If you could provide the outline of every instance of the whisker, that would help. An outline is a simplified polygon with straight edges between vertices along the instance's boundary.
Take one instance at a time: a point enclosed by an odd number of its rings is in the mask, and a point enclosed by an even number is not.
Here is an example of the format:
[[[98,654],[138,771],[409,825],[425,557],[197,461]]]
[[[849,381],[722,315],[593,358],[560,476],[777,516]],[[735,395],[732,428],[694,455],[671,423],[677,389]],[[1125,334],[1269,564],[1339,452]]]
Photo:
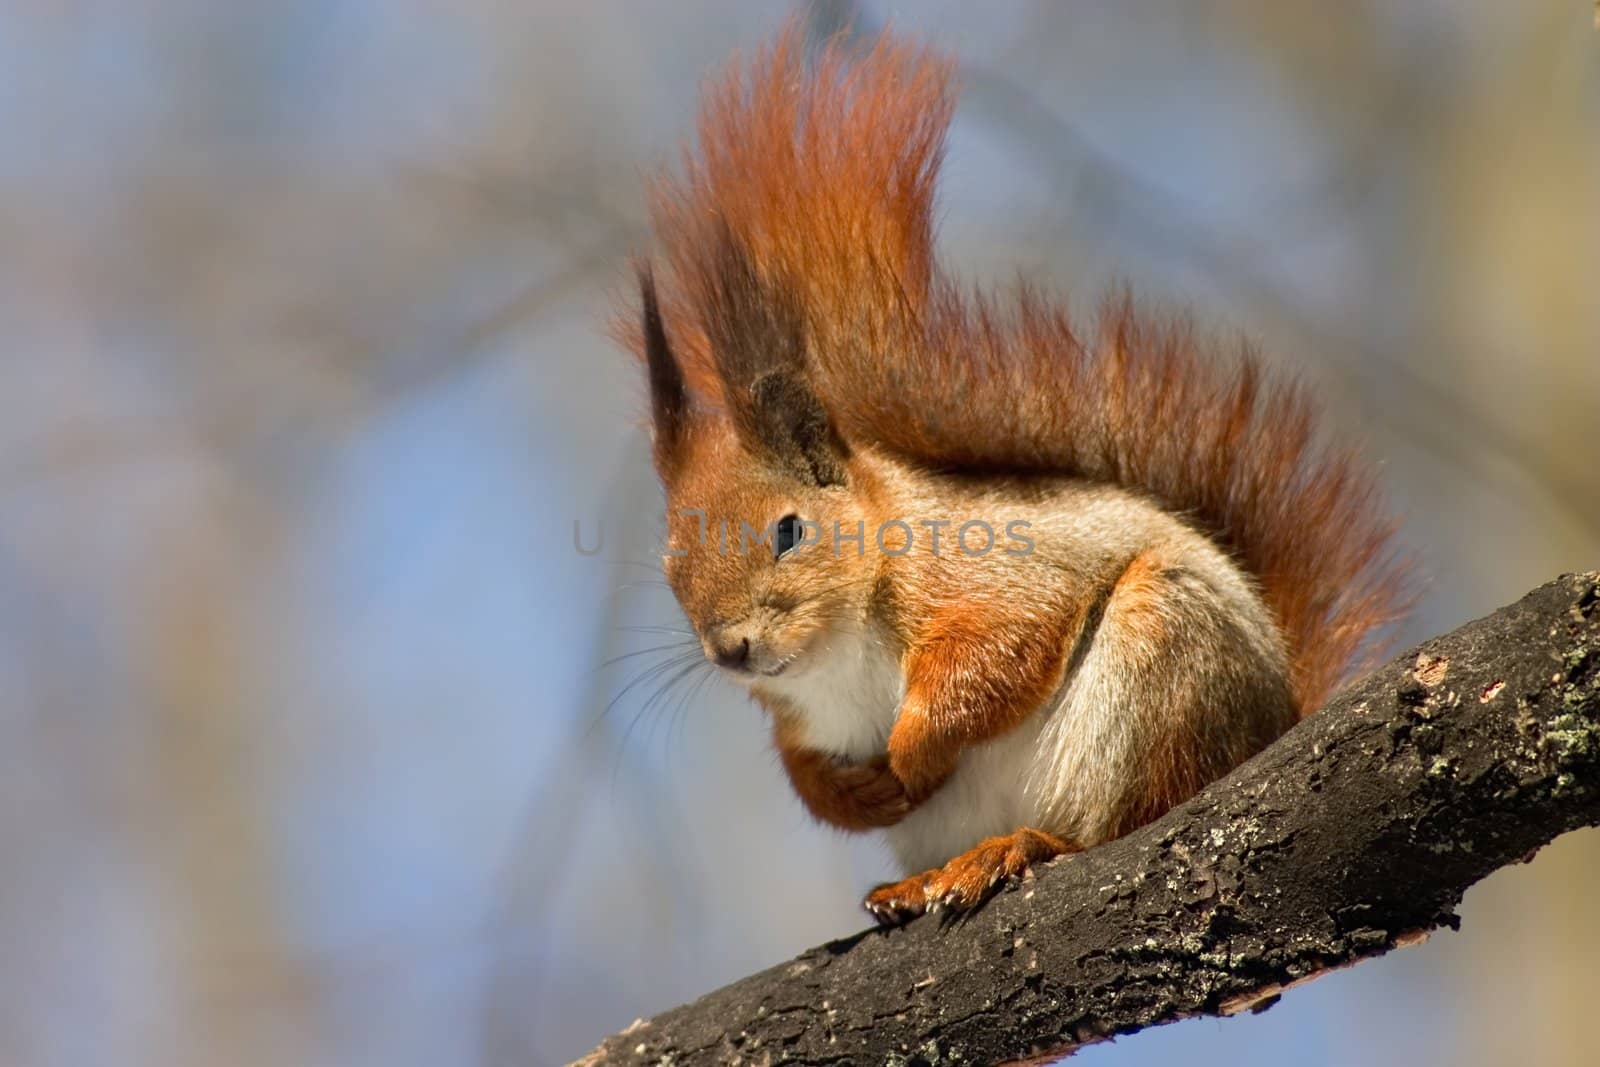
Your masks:
[[[645,700],[626,728],[621,740],[622,747],[626,748],[633,731],[640,719],[651,713],[651,709],[658,706],[661,699],[676,683],[686,676],[698,666],[694,661],[681,666]],[[651,732],[647,735],[645,745],[647,750],[653,736],[653,726]],[[701,663],[705,662],[702,658]]]
[[[697,648],[666,659],[662,662],[649,666],[620,690],[590,724],[585,733],[586,738],[626,695],[640,685],[658,678],[664,673],[686,662],[703,657],[701,651]]]
[[[596,672],[605,668],[636,657],[653,653],[676,650],[681,651],[686,649],[690,643],[685,641],[679,641],[631,651],[608,658],[592,668],[592,672]]]
[[[705,670],[699,673],[698,677],[689,685],[681,696],[669,722],[665,750],[669,757],[675,728],[681,728],[682,724],[686,723],[693,703],[704,689],[708,681],[716,675],[708,663]]]
[[[663,579],[633,579],[611,587],[609,595],[614,596],[630,590],[645,588],[670,590],[670,585]]]
[[[806,587],[803,591],[809,599],[816,599],[854,588],[859,586],[870,585],[876,582],[876,577],[870,575],[862,578],[847,579],[819,587]]]

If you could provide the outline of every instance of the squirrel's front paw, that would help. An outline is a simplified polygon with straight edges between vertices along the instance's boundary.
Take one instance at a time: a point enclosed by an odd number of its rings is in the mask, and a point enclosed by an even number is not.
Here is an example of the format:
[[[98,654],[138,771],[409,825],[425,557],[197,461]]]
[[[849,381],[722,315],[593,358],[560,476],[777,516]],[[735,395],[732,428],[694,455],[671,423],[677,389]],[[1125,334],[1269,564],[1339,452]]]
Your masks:
[[[830,766],[830,777],[836,803],[863,825],[873,828],[887,827],[899,822],[911,809],[911,804],[900,781],[891,770],[886,758],[881,757],[865,763]]]
[[[802,755],[788,755],[786,765],[796,790],[812,814],[821,820],[846,830],[858,831],[888,827],[898,822],[913,808],[905,791],[890,769],[885,756],[864,763],[840,763],[821,753],[807,752]]]

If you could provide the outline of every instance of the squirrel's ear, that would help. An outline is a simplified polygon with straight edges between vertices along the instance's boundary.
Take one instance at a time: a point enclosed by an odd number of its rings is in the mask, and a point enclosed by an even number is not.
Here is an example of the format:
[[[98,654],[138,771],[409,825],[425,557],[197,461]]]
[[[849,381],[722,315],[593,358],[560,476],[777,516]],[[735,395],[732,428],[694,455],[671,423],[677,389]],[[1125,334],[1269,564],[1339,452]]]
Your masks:
[[[653,275],[649,265],[644,265],[639,270],[642,305],[642,329],[648,372],[652,416],[654,448],[659,461],[674,453],[683,436],[689,413],[688,395],[681,369],[671,351],[664,329]]]
[[[793,373],[776,371],[759,376],[749,386],[751,409],[750,428],[774,456],[797,475],[820,487],[844,485],[847,450],[835,432],[822,405],[803,378]]]

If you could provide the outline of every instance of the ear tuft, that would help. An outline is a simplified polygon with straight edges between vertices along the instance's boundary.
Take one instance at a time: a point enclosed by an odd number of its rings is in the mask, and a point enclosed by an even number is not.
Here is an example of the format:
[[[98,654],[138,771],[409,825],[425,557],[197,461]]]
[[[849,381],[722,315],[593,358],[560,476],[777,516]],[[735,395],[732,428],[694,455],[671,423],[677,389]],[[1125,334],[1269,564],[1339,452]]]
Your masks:
[[[688,417],[689,399],[681,369],[671,351],[662,320],[654,278],[650,267],[647,263],[639,268],[642,309],[642,330],[648,373],[656,458],[659,463],[674,453],[682,438]]]

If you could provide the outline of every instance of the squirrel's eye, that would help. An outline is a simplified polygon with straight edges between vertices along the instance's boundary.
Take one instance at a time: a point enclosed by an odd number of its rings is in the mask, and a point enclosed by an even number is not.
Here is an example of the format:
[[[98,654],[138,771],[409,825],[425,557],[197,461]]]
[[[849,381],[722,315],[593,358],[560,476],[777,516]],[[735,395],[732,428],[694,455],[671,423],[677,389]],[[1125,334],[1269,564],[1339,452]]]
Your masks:
[[[774,554],[775,558],[781,557],[787,554],[797,546],[801,538],[801,521],[798,516],[791,514],[783,517],[777,522],[774,537]]]

